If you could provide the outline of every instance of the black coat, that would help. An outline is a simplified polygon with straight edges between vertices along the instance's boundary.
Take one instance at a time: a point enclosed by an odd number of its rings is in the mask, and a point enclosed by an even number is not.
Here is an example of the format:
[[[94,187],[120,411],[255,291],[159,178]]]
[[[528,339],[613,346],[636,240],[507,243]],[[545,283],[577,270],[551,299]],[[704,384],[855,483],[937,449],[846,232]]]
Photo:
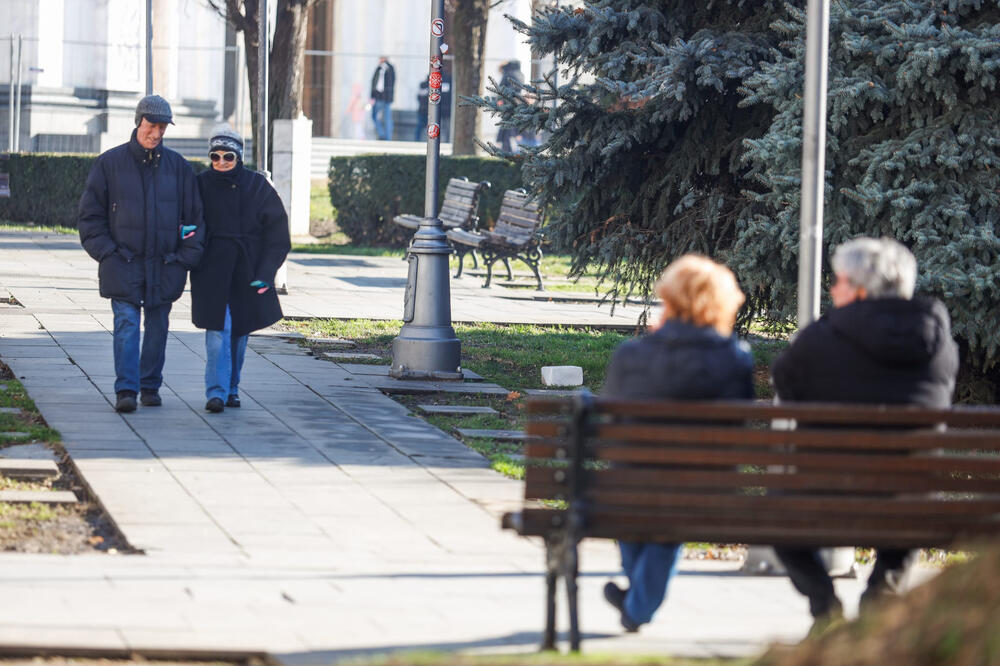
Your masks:
[[[393,102],[394,98],[394,79],[395,77],[394,68],[390,63],[386,62],[386,69],[384,79],[383,91],[379,93],[376,89],[381,64],[376,67],[371,81],[370,94],[371,98],[378,101]]]
[[[734,337],[723,337],[712,327],[700,327],[671,318],[662,327],[642,337],[625,342],[615,351],[609,364],[602,396],[631,399],[675,399],[686,400],[753,399],[753,361],[747,344]]]
[[[781,354],[773,365],[772,374],[778,396],[785,401],[902,404],[939,408],[950,407],[958,364],[957,347],[951,336],[949,315],[941,301],[919,298],[911,300],[885,298],[863,300],[832,310],[800,332],[786,351]]]
[[[196,178],[204,202],[207,231],[206,249],[200,265],[192,273],[192,320],[197,327],[210,330],[223,330],[226,304],[230,306],[233,335],[240,336],[268,326],[281,319],[282,313],[274,285],[275,275],[290,249],[288,222],[284,207],[275,190],[262,174],[246,169],[240,162],[233,171],[224,173],[208,169]],[[259,279],[272,287],[262,295],[249,283]]]
[[[100,296],[152,307],[175,301],[183,293],[188,270],[198,264],[202,252],[205,228],[201,203],[192,169],[184,158],[161,144],[151,151],[139,146],[134,131],[131,140],[100,155],[91,169],[79,204],[77,224],[82,246],[99,263]],[[180,225],[194,225],[198,228],[192,238],[181,240]]]

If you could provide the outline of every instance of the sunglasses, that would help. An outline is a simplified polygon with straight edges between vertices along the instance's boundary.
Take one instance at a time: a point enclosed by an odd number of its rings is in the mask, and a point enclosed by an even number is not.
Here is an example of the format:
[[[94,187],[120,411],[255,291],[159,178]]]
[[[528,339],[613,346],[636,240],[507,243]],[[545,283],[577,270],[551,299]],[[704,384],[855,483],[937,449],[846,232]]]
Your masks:
[[[232,152],[219,153],[217,152],[210,153],[210,158],[212,162],[218,162],[221,160],[227,162],[227,163],[235,161],[237,157],[236,153]]]

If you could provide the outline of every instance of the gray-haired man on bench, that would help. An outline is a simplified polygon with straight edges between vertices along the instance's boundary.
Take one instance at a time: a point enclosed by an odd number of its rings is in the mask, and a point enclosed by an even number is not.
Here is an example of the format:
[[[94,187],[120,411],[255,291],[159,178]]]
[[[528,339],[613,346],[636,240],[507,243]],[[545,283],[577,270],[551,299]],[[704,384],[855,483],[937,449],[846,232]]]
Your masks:
[[[913,296],[916,280],[916,259],[906,247],[892,239],[857,238],[838,246],[831,261],[836,278],[829,291],[835,308],[801,331],[771,368],[777,394],[783,402],[805,402],[899,404],[935,408],[949,408],[958,366],[957,347],[951,335],[949,314],[940,300]],[[808,597],[815,631],[842,617],[842,608],[817,550],[783,547],[775,549],[796,589]],[[885,593],[898,592],[904,574],[912,562],[915,551],[881,549],[862,599],[863,604]]]

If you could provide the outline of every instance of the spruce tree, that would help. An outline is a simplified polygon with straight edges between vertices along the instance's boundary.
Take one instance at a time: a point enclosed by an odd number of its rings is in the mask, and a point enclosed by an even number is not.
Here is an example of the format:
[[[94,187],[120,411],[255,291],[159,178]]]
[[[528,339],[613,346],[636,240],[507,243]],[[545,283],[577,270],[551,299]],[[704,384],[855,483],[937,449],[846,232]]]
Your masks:
[[[741,159],[744,139],[761,137],[776,112],[768,105],[740,107],[744,80],[759,71],[761,63],[777,56],[778,35],[769,25],[785,14],[781,1],[711,0],[700,1],[592,0],[577,6],[542,11],[529,25],[513,20],[515,28],[527,35],[535,53],[556,55],[560,71],[557,83],[551,74],[542,82],[498,90],[495,80],[487,88],[496,96],[476,99],[479,105],[496,113],[503,124],[546,137],[542,144],[509,157],[522,161],[524,181],[552,211],[546,233],[555,246],[571,250],[574,271],[597,270],[612,298],[638,292],[646,295],[659,272],[674,258],[690,250],[716,256],[734,243],[738,220],[747,218]]]
[[[997,100],[997,77],[1000,72],[1000,3],[996,0],[852,0],[832,3],[831,14],[824,246],[828,253],[841,241],[860,235],[895,237],[910,247],[918,259],[918,291],[943,299],[952,315],[954,333],[965,342],[973,367],[988,368],[1000,360],[1000,242],[997,237],[1000,218],[1000,105]],[[804,12],[793,9],[774,27],[789,38],[776,61],[762,62],[760,72],[747,81],[747,108],[768,104],[777,114],[764,137],[747,141],[744,159],[753,181],[746,194],[760,209],[741,222],[738,241],[730,259],[744,285],[757,290],[775,318],[790,317],[794,310],[798,247]]]

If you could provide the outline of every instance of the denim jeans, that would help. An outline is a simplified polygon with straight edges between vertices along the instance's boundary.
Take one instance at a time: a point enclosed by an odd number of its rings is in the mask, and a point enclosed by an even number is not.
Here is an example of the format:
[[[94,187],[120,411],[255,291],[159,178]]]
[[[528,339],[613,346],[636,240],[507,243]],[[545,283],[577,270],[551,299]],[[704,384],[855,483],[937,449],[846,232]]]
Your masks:
[[[238,387],[248,339],[247,335],[233,338],[231,332],[231,315],[227,305],[224,325],[224,329],[220,331],[206,330],[205,338],[206,348],[206,359],[205,382],[207,399],[218,398],[225,401],[229,395],[238,395]]]
[[[669,583],[676,572],[681,548],[681,544],[648,543],[619,541],[623,570],[629,581],[629,588],[626,594],[624,604],[625,612],[629,619],[638,624],[648,623],[664,600]]]
[[[165,360],[165,350],[168,334],[169,315],[172,305],[168,303],[154,308],[143,308],[124,301],[112,299],[111,303],[114,319],[113,344],[116,379],[114,387],[116,393],[127,389],[138,393],[140,389],[158,390],[162,384],[162,372]],[[140,352],[140,332],[141,310],[145,312],[145,319]]]
[[[382,140],[391,140],[393,136],[393,122],[391,106],[391,102],[386,101],[376,100],[372,108],[372,116],[375,126],[377,139]]]

